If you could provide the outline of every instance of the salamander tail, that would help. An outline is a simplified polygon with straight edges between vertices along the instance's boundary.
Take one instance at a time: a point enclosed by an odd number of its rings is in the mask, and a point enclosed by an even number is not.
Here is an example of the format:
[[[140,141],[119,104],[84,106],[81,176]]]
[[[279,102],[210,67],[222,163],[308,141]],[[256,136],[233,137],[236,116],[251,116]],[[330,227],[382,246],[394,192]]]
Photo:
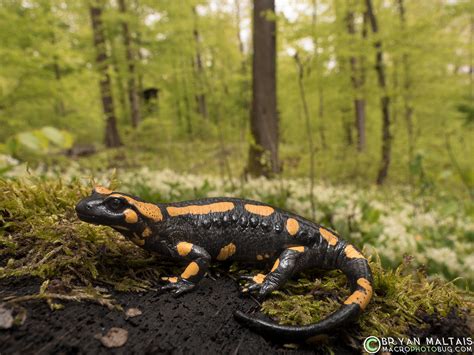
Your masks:
[[[345,247],[345,254],[338,258],[337,264],[336,268],[341,270],[347,276],[352,294],[347,298],[339,309],[329,315],[318,323],[301,326],[296,326],[280,325],[270,320],[266,320],[249,315],[237,310],[234,315],[237,320],[247,327],[258,333],[278,342],[301,342],[310,340],[313,337],[320,334],[327,334],[339,327],[352,322],[357,319],[358,315],[365,309],[371,298],[373,293],[372,282],[372,275],[368,262],[356,248],[349,244]]]

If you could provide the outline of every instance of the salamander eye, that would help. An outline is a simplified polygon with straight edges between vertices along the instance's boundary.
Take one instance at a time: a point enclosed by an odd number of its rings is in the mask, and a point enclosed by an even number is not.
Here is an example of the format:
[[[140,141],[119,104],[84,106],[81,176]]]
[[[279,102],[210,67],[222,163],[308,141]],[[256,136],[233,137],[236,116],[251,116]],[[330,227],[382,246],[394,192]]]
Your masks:
[[[112,210],[116,211],[121,209],[125,204],[124,200],[123,200],[119,198],[111,198],[106,201],[107,206]]]

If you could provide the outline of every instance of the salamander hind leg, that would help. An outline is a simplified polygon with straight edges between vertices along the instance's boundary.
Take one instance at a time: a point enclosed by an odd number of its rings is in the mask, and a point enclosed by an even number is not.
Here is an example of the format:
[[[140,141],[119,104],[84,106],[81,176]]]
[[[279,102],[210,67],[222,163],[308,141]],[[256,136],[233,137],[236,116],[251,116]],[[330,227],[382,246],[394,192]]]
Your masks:
[[[241,289],[242,293],[247,294],[251,293],[256,295],[260,299],[262,299],[272,292],[282,287],[287,280],[292,276],[295,270],[297,260],[306,252],[308,248],[303,246],[295,246],[284,250],[275,262],[271,270],[268,274],[258,274],[254,276],[245,275],[239,278],[248,281]]]

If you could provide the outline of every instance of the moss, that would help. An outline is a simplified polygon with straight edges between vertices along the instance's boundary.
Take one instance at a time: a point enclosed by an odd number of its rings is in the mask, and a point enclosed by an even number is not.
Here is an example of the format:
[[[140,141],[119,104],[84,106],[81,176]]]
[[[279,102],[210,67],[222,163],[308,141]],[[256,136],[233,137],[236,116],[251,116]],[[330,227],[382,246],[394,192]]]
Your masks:
[[[361,316],[357,325],[347,330],[349,336],[361,340],[370,335],[380,336],[405,337],[410,336],[414,328],[423,328],[425,321],[420,317],[435,314],[440,317],[446,317],[451,313],[456,313],[458,317],[472,317],[469,310],[472,306],[472,293],[462,291],[452,284],[439,279],[430,279],[421,270],[413,270],[410,265],[411,259],[406,257],[406,261],[395,270],[384,270],[379,259],[370,263],[374,277],[374,296],[368,307]],[[263,312],[273,317],[283,324],[307,324],[317,322],[337,309],[343,301],[349,294],[345,276],[339,272],[331,272],[312,282],[305,278],[288,284],[283,291],[277,292],[269,299],[262,304]]]
[[[89,287],[93,284],[101,284],[111,285],[116,289],[123,291],[141,291],[149,288],[159,276],[159,269],[156,265],[154,258],[144,251],[128,242],[121,236],[109,228],[94,226],[78,221],[73,208],[80,198],[90,193],[91,187],[85,186],[76,180],[66,183],[60,180],[47,180],[36,178],[25,180],[0,180],[0,278],[28,276],[35,276],[45,279],[58,279],[72,287]],[[81,289],[82,293],[89,289]]]

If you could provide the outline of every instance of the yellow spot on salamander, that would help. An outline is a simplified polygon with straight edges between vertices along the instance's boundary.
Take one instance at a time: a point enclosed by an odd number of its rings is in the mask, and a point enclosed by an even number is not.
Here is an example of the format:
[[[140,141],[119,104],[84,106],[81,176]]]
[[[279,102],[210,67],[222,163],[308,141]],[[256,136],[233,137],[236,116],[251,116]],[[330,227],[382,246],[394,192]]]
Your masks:
[[[337,244],[338,243],[338,239],[334,234],[327,230],[321,227],[320,226],[319,231],[321,235],[328,243],[328,244],[333,246]]]
[[[235,244],[231,243],[227,245],[220,249],[220,251],[216,258],[217,260],[222,261],[227,259],[232,256],[236,252],[236,248]]]
[[[253,277],[253,281],[258,284],[259,284],[263,283],[266,276],[266,275],[260,273],[258,274]]]
[[[293,236],[298,232],[299,228],[299,224],[297,220],[293,218],[289,218],[286,223],[286,228],[289,234]]]
[[[345,252],[346,257],[351,258],[358,258],[365,259],[365,258],[359,251],[355,249],[355,247],[349,244],[349,245],[346,246],[344,250]]]
[[[256,258],[258,260],[263,260],[263,256],[261,255],[257,255]]]
[[[161,280],[170,282],[171,283],[175,283],[179,280],[178,279],[177,277],[161,277]]]
[[[244,207],[246,210],[254,214],[256,214],[262,216],[268,216],[274,213],[274,208],[270,207],[271,206],[259,205],[249,204],[245,204]]]
[[[280,263],[279,257],[275,262],[271,270],[271,272],[274,272],[278,267]]]
[[[305,251],[305,247],[303,246],[294,246],[296,247],[291,247],[288,249],[293,250],[294,250],[301,253]]]
[[[152,230],[148,227],[146,227],[142,233],[142,237],[146,238],[150,236],[152,234]]]
[[[215,203],[204,205],[192,205],[180,207],[175,207],[173,206],[167,207],[167,211],[170,216],[179,216],[189,214],[195,215],[199,215],[211,213],[224,212],[234,209],[234,204],[231,202],[218,202],[220,203]]]
[[[366,308],[373,294],[373,290],[371,284],[366,278],[360,278],[356,281],[358,285],[363,288],[363,291],[357,290],[348,297],[344,302],[344,304],[354,304],[354,303],[358,304],[361,308],[363,310]]]
[[[186,242],[181,242],[177,244],[177,249],[178,253],[180,256],[184,256],[188,255],[191,251],[192,250],[193,244]]]
[[[109,189],[102,186],[96,186],[94,189],[95,192],[104,195],[108,195],[113,194],[111,193],[114,192]]]
[[[110,196],[124,198],[132,205],[136,207],[141,214],[145,217],[150,219],[155,222],[161,221],[163,218],[162,212],[158,206],[154,204],[138,201],[128,196],[116,193]]]
[[[184,279],[188,279],[193,276],[197,275],[199,272],[199,265],[195,262],[194,261],[189,264],[181,275],[182,278]]]
[[[123,213],[124,213],[125,219],[126,222],[132,224],[137,222],[138,220],[138,216],[136,212],[134,210],[130,209],[126,209]]]

